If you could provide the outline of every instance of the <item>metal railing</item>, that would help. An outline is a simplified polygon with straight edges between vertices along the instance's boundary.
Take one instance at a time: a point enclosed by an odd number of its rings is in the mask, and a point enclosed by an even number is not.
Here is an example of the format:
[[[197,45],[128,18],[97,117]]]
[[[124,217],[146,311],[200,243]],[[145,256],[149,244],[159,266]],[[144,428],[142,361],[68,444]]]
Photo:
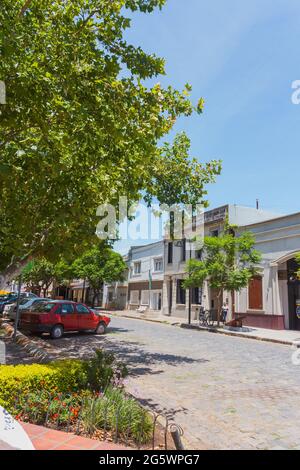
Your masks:
[[[183,432],[182,428],[170,419],[163,413],[158,413],[141,408],[142,411],[137,418],[135,411],[127,411],[125,416],[123,407],[118,403],[112,402],[106,399],[105,395],[100,395],[93,398],[83,398],[77,401],[75,409],[73,400],[78,395],[66,394],[59,394],[53,395],[44,391],[39,394],[31,394],[25,396],[19,395],[16,399],[12,413],[17,419],[46,427],[89,437],[98,438],[103,441],[107,439],[126,446],[132,446],[138,449],[143,448],[154,449],[158,446],[166,450],[173,448],[180,450],[184,449],[182,441]],[[125,395],[129,399],[134,398],[129,395]]]

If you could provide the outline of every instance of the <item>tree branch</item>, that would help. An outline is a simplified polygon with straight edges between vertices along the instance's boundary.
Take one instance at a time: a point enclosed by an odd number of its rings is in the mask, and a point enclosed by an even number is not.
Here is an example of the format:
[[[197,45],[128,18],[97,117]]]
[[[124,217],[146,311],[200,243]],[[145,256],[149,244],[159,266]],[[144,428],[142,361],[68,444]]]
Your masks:
[[[82,23],[76,33],[77,36],[82,30],[88,22],[95,14],[100,13],[101,13],[100,10],[95,10],[93,11],[88,15],[86,19],[84,19]]]
[[[32,0],[26,0],[25,3],[20,11],[18,15],[18,18],[21,18],[25,13],[29,7],[32,2]]]

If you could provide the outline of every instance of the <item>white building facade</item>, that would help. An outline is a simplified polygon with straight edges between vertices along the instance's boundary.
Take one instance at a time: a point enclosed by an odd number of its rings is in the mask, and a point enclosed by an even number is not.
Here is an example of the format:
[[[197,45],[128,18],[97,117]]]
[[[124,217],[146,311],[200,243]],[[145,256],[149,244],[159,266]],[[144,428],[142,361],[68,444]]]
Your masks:
[[[250,326],[258,326],[266,328],[300,330],[300,282],[296,274],[298,268],[295,257],[300,251],[300,212],[255,224],[245,226],[241,230],[252,231],[256,239],[256,249],[262,253],[262,260],[260,268],[260,274],[250,283],[249,287],[236,295],[236,313],[247,313],[246,324]]]
[[[300,213],[283,216],[265,211],[246,207],[226,205],[204,213],[204,236],[217,236],[223,231],[225,220],[238,227],[236,231],[237,236],[244,231],[250,231],[254,234],[256,242],[255,248],[261,252],[262,260],[258,268],[258,275],[250,282],[249,286],[233,296],[228,292],[223,293],[223,302],[228,304],[229,310],[228,319],[241,314],[247,316],[243,323],[249,326],[276,329],[285,329],[300,330],[300,280],[296,277],[297,265],[295,258],[300,251]],[[132,247],[129,252],[127,260],[128,266],[128,282],[115,285],[113,294],[113,286],[110,286],[110,301],[118,299],[117,308],[126,308],[132,310],[144,309],[152,312],[160,312],[164,315],[188,319],[190,308],[192,320],[197,318],[197,308],[201,305],[216,315],[218,304],[217,293],[205,282],[203,288],[185,290],[182,285],[186,275],[186,262],[192,257],[200,260],[203,252],[189,244],[187,239],[174,241],[166,239],[149,245]],[[197,235],[197,227],[191,235]],[[122,294],[122,300],[118,297]]]
[[[132,247],[129,252],[128,257],[128,286],[127,309],[136,310],[142,308],[158,312],[162,311],[163,299],[164,262],[163,256],[164,254],[164,242],[161,241],[147,245]]]

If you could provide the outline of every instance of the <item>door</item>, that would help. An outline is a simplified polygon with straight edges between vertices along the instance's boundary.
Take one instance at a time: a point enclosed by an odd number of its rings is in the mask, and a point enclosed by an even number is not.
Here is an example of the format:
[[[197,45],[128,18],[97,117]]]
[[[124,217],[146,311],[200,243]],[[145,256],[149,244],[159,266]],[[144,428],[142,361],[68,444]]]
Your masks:
[[[94,314],[84,305],[82,304],[78,304],[76,305],[76,309],[78,320],[78,329],[81,330],[90,330],[95,329],[97,325]]]
[[[161,291],[152,291],[151,300],[151,308],[154,310],[161,310],[162,298],[162,296]]]
[[[289,324],[289,328],[292,330],[300,330],[300,282],[296,281],[289,283],[289,315],[290,319]]]
[[[289,307],[289,329],[294,330],[300,330],[300,282],[297,277],[296,274],[298,267],[296,260],[290,260],[288,263],[288,285]]]
[[[59,311],[54,312],[56,313],[60,313],[62,323],[65,331],[76,331],[78,328],[78,321],[76,312],[75,312],[73,304],[69,303],[65,303],[67,304],[61,304],[59,307]]]

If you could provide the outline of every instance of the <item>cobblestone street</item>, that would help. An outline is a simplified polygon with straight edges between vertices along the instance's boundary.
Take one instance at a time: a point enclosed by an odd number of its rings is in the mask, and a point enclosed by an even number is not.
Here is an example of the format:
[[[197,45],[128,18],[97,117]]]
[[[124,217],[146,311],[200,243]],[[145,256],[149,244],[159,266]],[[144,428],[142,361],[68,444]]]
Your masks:
[[[293,365],[291,361],[292,349],[288,346],[189,330],[137,320],[113,318],[111,327],[106,336],[101,336],[69,334],[57,341],[46,340],[48,352],[53,358],[72,357],[88,357],[95,348],[103,347],[116,352],[120,358],[130,364],[131,374],[127,387],[132,393],[157,411],[168,413],[183,429],[186,442],[189,447],[200,449],[272,449],[276,448],[293,449],[300,447],[300,366]],[[7,359],[13,363],[14,354]]]

